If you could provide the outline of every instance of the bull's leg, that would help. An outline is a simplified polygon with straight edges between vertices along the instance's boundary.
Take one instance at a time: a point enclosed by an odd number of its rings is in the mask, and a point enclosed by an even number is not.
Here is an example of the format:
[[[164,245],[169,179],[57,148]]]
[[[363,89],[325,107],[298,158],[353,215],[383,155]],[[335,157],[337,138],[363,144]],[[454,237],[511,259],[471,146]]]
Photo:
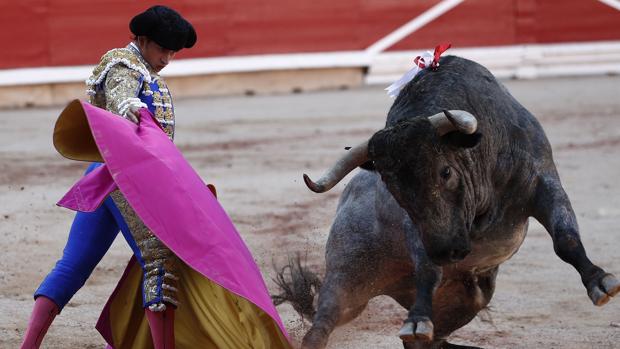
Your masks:
[[[611,274],[606,273],[603,269],[593,264],[588,257],[580,239],[577,222],[569,200],[558,179],[554,176],[540,178],[536,191],[534,216],[546,229],[552,237],[555,253],[564,261],[572,265],[578,272],[590,298],[594,304],[599,306],[608,302],[610,298],[620,292],[620,282]]]
[[[461,274],[455,279],[442,279],[441,286],[435,291],[433,304],[434,310],[432,318],[435,326],[433,340],[429,342],[425,341],[404,342],[404,348],[409,349],[453,349],[460,348],[474,349],[478,347],[459,345],[447,342],[446,338],[453,332],[469,323],[477,314],[489,304],[493,295],[498,268],[497,267],[479,274]]]
[[[359,287],[355,287],[349,280],[345,280],[340,273],[328,273],[319,294],[317,310],[311,327],[302,340],[302,349],[319,349],[324,348],[327,344],[329,336],[336,326],[346,323],[356,317],[362,312],[371,296],[365,296]]]
[[[406,219],[404,227],[408,250],[412,259],[415,264],[415,275],[414,275],[416,295],[414,304],[409,310],[408,316],[404,324],[399,332],[399,337],[405,342],[411,342],[416,340],[429,341],[433,339],[434,326],[431,320],[432,312],[432,302],[433,294],[440,282],[442,273],[440,268],[430,261],[424,249],[419,233],[410,220]]]

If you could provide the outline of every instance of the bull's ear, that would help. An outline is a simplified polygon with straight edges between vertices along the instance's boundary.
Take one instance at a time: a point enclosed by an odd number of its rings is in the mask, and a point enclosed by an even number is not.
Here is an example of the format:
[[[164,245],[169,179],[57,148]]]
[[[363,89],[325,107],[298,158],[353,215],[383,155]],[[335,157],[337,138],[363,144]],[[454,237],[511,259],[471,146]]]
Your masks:
[[[449,144],[455,147],[464,148],[472,148],[477,146],[480,142],[482,135],[479,131],[472,134],[466,134],[456,131],[458,132],[451,132],[443,136],[442,139]]]

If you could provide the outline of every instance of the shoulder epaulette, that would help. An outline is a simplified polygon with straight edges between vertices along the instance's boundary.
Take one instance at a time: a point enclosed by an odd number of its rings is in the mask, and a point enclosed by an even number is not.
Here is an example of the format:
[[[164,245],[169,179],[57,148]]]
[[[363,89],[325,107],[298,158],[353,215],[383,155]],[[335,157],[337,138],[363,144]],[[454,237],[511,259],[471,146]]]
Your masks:
[[[117,64],[121,64],[141,74],[147,83],[151,83],[151,77],[148,70],[144,64],[136,55],[132,50],[125,48],[117,48],[109,51],[103,55],[98,65],[94,69],[92,75],[86,80],[86,84],[90,89],[95,90],[95,87],[101,83],[105,78],[110,69]]]

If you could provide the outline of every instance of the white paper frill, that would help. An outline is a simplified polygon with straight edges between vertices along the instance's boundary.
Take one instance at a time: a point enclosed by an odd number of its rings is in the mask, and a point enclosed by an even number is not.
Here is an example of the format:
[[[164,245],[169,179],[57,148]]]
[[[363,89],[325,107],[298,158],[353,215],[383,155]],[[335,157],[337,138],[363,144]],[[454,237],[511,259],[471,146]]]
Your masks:
[[[431,51],[427,51],[421,55],[417,57],[419,64],[414,64],[414,67],[408,71],[398,80],[393,83],[385,89],[390,97],[396,98],[403,87],[408,83],[416,76],[418,72],[430,66],[434,59],[434,55]]]

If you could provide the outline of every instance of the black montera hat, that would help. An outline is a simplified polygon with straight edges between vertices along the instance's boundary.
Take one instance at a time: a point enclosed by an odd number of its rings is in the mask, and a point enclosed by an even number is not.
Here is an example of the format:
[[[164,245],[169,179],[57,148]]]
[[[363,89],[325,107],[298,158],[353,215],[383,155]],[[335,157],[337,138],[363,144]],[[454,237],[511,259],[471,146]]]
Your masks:
[[[191,48],[195,43],[197,39],[196,33],[192,25],[177,12],[169,7],[158,5],[150,8],[134,17],[130,22],[129,26],[132,33],[137,36],[146,36],[164,48],[177,51],[183,48]]]

